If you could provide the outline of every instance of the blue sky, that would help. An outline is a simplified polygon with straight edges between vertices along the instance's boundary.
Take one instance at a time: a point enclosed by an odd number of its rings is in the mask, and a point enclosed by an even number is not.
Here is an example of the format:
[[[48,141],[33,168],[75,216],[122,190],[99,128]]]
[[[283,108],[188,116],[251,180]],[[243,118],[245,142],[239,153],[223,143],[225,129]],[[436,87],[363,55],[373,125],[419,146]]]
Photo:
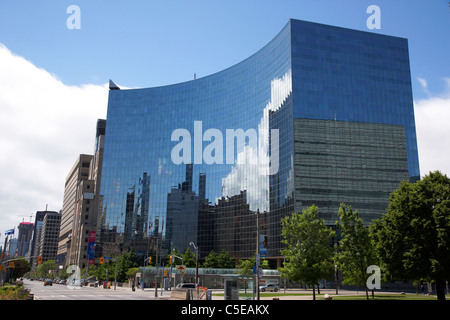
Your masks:
[[[259,50],[273,38],[291,18],[407,38],[409,42],[411,68],[421,171],[438,170],[450,174],[450,139],[447,127],[450,116],[450,9],[448,0],[340,0],[232,0],[128,1],[106,0],[69,1],[61,0],[0,0],[0,150],[0,232],[15,226],[26,216],[49,205],[49,210],[60,210],[63,202],[64,181],[78,154],[93,152],[96,118],[106,118],[107,94],[107,81],[112,78],[117,84],[130,88],[159,86],[191,80],[195,72],[200,77],[220,71],[237,63]],[[371,4],[379,6],[381,14],[381,30],[368,30],[366,23],[370,15],[366,11]],[[71,14],[66,12],[70,4],[80,7],[80,29],[70,30],[65,23]]]
[[[14,53],[24,57],[36,65],[56,75],[67,85],[78,85],[87,83],[102,84],[110,78],[128,87],[148,87],[174,83],[190,80],[195,71],[199,77],[219,71],[244,59],[261,48],[277,34],[290,18],[299,19],[409,38],[412,75],[428,79],[431,90],[441,91],[444,85],[438,79],[450,75],[450,65],[447,61],[450,50],[450,8],[447,0],[382,1],[378,0],[317,0],[313,1],[291,0],[198,1],[194,0],[172,1],[116,1],[112,0],[80,1],[28,1],[1,0],[0,5],[0,41]],[[381,30],[367,30],[366,21],[370,14],[366,13],[367,6],[377,4],[381,10]],[[70,15],[65,12],[71,3],[80,7],[81,30],[69,30],[65,24]],[[421,98],[424,92],[414,90],[415,97]],[[414,82],[415,89],[419,84]]]

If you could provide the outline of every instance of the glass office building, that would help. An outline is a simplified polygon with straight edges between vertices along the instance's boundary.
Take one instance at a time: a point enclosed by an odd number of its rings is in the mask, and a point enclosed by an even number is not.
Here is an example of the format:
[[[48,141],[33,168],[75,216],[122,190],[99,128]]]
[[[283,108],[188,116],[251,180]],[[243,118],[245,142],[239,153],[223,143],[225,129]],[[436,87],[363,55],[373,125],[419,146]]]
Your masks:
[[[102,243],[101,255],[129,249],[145,254],[166,252],[175,246],[182,253],[192,243],[199,248],[200,260],[211,251],[225,250],[236,259],[254,257],[257,245],[257,218],[266,258],[281,260],[281,218],[315,203],[327,224],[334,226],[340,202],[345,202],[358,210],[366,223],[381,216],[387,207],[389,193],[396,189],[402,180],[418,180],[419,170],[407,39],[295,20],[290,20],[280,32],[263,48],[242,62],[212,75],[182,83],[152,88],[121,90],[112,83],[109,96],[101,188],[101,207],[99,213],[97,240]]]

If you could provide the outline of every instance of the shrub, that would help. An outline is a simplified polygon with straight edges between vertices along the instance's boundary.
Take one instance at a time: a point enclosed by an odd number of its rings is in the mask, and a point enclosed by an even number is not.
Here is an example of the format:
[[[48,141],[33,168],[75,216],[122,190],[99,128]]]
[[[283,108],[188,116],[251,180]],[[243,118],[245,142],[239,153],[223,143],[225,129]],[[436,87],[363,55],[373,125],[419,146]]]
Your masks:
[[[26,300],[30,294],[30,290],[27,289],[23,287],[23,283],[15,285],[7,285],[0,288],[0,300]]]

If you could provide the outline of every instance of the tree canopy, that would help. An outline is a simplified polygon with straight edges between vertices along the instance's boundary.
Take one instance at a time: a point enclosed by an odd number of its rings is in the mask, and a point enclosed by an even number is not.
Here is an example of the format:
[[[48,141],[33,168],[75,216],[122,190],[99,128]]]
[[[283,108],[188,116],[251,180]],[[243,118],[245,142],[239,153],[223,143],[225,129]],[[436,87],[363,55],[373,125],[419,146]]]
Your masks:
[[[333,274],[334,270],[333,255],[333,249],[331,245],[331,240],[334,235],[334,231],[326,226],[323,219],[319,219],[318,214],[319,210],[318,207],[313,205],[303,210],[302,213],[295,213],[282,219],[282,230],[283,242],[287,247],[281,252],[287,258],[283,268],[280,270],[283,276],[294,281],[301,281],[309,285],[313,286],[313,295],[315,300],[315,294],[314,287],[319,280],[327,277]]]
[[[376,252],[380,258],[382,270],[390,280],[414,280],[435,281],[438,299],[445,299],[445,279],[450,279],[450,179],[438,171],[430,173],[417,183],[402,182],[399,188],[391,194],[387,212],[381,219],[374,221],[370,228]]]
[[[203,267],[208,268],[234,268],[235,264],[233,259],[229,256],[229,253],[224,250],[223,249],[220,253],[216,253],[216,252],[212,250],[205,258],[205,262],[203,263]]]
[[[343,275],[343,284],[351,284],[366,287],[366,295],[368,299],[367,287],[366,282],[368,277],[367,272],[367,267],[377,264],[377,258],[370,237],[368,228],[365,227],[363,221],[359,215],[357,210],[353,210],[351,206],[341,204],[338,212],[339,218],[336,225],[342,235],[338,245],[336,255],[336,261]]]

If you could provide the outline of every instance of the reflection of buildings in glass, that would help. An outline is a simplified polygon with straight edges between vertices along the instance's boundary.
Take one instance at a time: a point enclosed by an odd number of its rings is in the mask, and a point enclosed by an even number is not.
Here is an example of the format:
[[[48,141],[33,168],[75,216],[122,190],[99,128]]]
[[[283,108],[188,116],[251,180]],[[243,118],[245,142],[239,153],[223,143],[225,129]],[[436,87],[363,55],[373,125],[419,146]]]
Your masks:
[[[200,257],[205,257],[213,250],[218,253],[217,245],[216,218],[216,206],[211,204],[206,200],[205,201],[201,201],[198,213],[198,228],[197,237]]]
[[[128,189],[126,196],[125,216],[124,225],[124,232],[123,234],[125,246],[134,248],[140,253],[146,251],[148,233],[149,217],[149,207],[150,185],[150,176],[144,171],[142,178],[139,178],[138,189],[136,195],[136,185]]]
[[[204,173],[199,173],[199,197],[201,200],[205,200],[206,198],[206,174]]]
[[[142,190],[141,193],[141,214],[140,214],[137,226],[137,231],[142,232],[142,236],[145,237],[146,232],[147,233],[149,221],[148,222],[149,216],[149,204],[150,182],[150,175],[149,177],[146,171],[145,173],[144,171],[142,180],[140,181]]]
[[[220,199],[215,207],[215,213],[216,219],[215,224],[215,228],[217,240],[216,245],[218,251],[224,250],[228,252],[234,257],[239,258],[245,256],[253,256],[256,252],[256,221],[253,217],[255,216],[255,212],[250,211],[249,205],[247,201],[247,192],[244,190],[238,195]]]
[[[267,257],[281,261],[281,218],[314,203],[318,204],[327,223],[334,224],[340,201],[346,200],[366,216],[368,220],[381,216],[387,203],[386,195],[403,180],[419,178],[419,171],[407,41],[399,38],[295,20],[290,20],[277,36],[258,52],[238,64],[212,75],[183,83],[152,88],[109,91],[108,118],[101,188],[102,200],[101,230],[109,230],[117,242],[126,241],[125,248],[135,247],[140,233],[164,236],[163,228],[158,225],[166,216],[165,244],[174,243],[180,250],[197,240],[203,258],[211,250],[219,251],[223,248],[242,258],[253,257],[256,249],[255,212],[261,212],[261,234],[267,236],[268,246]],[[184,128],[192,134],[195,121],[202,121],[204,129],[217,129],[225,135],[227,129],[266,130],[257,151],[248,144],[241,150],[235,149],[235,157],[263,160],[253,165],[195,163],[182,170],[170,160],[174,143],[170,138],[175,129]],[[279,151],[271,152],[271,129],[279,129]],[[269,176],[267,157],[278,155],[279,169]],[[148,201],[149,213],[147,217],[144,176],[144,171],[152,178]],[[150,229],[144,224],[152,219],[156,222]],[[389,172],[392,179],[384,180]]]
[[[200,256],[207,256],[212,249],[218,252],[225,250],[238,259],[255,254],[256,246],[256,213],[250,209],[247,197],[247,191],[243,190],[240,194],[229,197],[223,197],[217,200],[217,204],[212,205],[205,197],[206,191],[206,173],[199,173],[199,196],[189,187],[192,186],[193,168],[192,164],[187,164],[186,169],[186,176],[184,181],[176,187],[173,187],[167,197],[167,226],[166,239],[181,252],[185,252],[191,241],[200,247]],[[266,229],[267,223],[262,223],[261,231]],[[262,214],[261,221],[265,221]]]
[[[185,252],[191,241],[197,245],[198,215],[200,204],[202,199],[192,190],[193,180],[193,164],[186,164],[186,176],[184,181],[176,187],[172,187],[171,191],[167,196],[167,226],[166,239],[170,239],[170,243],[181,252]],[[203,189],[206,182],[206,175],[202,180]]]
[[[198,235],[200,251],[202,256],[208,255],[211,250],[218,252],[225,250],[236,259],[240,259],[254,256],[256,253],[256,237],[257,233],[256,226],[256,214],[259,213],[260,234],[266,234],[268,231],[268,216],[266,211],[261,213],[250,210],[250,206],[247,197],[247,191],[243,190],[240,194],[229,197],[223,197],[217,200],[217,204],[213,205],[204,202],[200,208],[199,213],[199,231]]]
[[[131,241],[136,231],[135,227],[135,225],[133,229],[133,223],[135,220],[134,204],[135,196],[135,188],[134,186],[127,192],[126,197],[125,222],[124,231],[124,241],[127,242]]]

